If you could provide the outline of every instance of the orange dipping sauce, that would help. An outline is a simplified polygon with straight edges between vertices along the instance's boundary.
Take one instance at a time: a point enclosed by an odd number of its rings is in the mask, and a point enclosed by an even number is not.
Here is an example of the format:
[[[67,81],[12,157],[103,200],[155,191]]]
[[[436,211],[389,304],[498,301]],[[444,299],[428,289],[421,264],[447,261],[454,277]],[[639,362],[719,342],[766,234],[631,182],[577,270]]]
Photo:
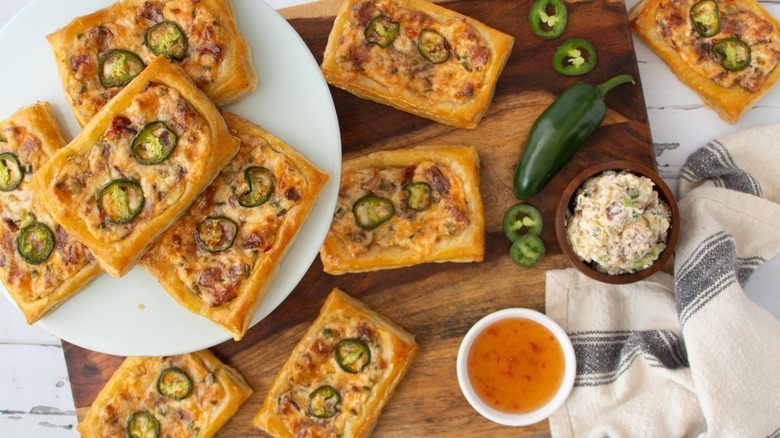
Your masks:
[[[530,412],[544,405],[552,399],[563,381],[565,366],[563,350],[551,331],[537,322],[523,318],[506,318],[490,325],[477,335],[468,353],[467,362],[468,374],[472,387],[482,401],[492,408],[506,413],[519,414]]]

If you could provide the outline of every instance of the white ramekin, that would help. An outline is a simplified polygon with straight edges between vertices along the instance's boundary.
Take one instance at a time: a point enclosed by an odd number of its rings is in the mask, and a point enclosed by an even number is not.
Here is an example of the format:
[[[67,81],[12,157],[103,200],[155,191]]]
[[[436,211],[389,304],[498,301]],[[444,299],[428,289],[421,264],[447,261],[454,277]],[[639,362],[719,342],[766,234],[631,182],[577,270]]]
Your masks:
[[[482,415],[488,419],[497,423],[510,426],[522,426],[536,423],[546,418],[562,405],[570,393],[574,383],[576,368],[576,361],[574,352],[570,339],[562,328],[550,318],[539,312],[524,308],[508,308],[488,315],[479,320],[466,334],[459,348],[457,359],[457,374],[460,387],[464,395],[471,405]],[[533,411],[521,414],[512,414],[499,411],[489,406],[481,400],[474,390],[468,377],[467,362],[468,354],[476,336],[493,323],[508,318],[523,318],[534,321],[542,325],[552,332],[563,350],[565,367],[563,380],[555,395],[548,403]]]

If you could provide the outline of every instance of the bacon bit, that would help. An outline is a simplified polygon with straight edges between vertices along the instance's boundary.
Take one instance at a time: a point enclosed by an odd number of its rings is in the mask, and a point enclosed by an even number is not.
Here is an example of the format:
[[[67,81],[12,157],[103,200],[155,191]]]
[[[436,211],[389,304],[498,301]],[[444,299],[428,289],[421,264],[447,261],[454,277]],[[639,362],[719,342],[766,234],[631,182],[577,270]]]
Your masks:
[[[182,241],[181,237],[177,234],[173,234],[171,238],[171,242],[177,247],[180,247],[182,243]]]
[[[407,35],[410,40],[414,40],[418,36],[418,32],[417,31],[413,29],[409,29],[407,32]]]
[[[375,14],[373,12],[374,8],[372,2],[360,2],[362,3],[357,3],[352,6],[352,13],[353,17],[358,21],[359,27],[366,27]]]
[[[472,46],[470,49],[470,60],[476,65],[483,65],[487,64],[489,53],[488,49],[484,46]]]
[[[79,69],[84,65],[89,64],[90,58],[86,53],[81,55],[72,55],[70,58],[70,63],[71,69],[74,74],[78,74]]]
[[[373,340],[373,332],[368,328],[362,325],[359,325],[356,330],[360,336],[361,340],[365,341],[367,343],[371,343]]]
[[[140,15],[144,18],[151,21],[155,22],[159,21],[162,17],[163,11],[161,7],[145,1],[142,11]]]
[[[118,136],[125,132],[129,132],[133,134],[137,134],[137,130],[132,126],[132,121],[128,118],[124,116],[115,116],[112,120],[109,126],[107,133],[108,136]]]
[[[61,225],[57,224],[55,231],[55,248],[59,250],[63,249],[69,241],[69,235]]]
[[[266,247],[266,234],[259,230],[253,230],[242,246],[243,249],[252,249],[257,248],[262,246]],[[267,247],[270,248],[270,246]]]
[[[443,174],[438,167],[434,166],[426,169],[425,173],[432,183],[434,189],[443,194],[450,192],[451,186],[449,181]]]
[[[402,180],[407,180],[411,178],[415,171],[417,166],[413,165],[408,167],[404,170],[404,171],[402,175]]]
[[[300,195],[294,187],[290,187],[285,190],[284,194],[286,199],[291,200],[289,201],[295,202],[301,199]]]
[[[317,339],[312,345],[310,349],[314,352],[322,356],[328,356],[332,350],[332,346],[325,342],[321,339]]]

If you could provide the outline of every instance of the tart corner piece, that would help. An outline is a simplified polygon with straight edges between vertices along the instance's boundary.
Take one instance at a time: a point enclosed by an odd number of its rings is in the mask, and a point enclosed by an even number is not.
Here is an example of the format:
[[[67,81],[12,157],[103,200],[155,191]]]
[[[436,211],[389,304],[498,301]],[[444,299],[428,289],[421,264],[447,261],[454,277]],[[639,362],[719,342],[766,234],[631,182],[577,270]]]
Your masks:
[[[245,94],[255,89],[257,82],[257,75],[253,65],[249,44],[237,28],[235,12],[231,0],[203,0],[195,2],[187,0],[124,0],[90,14],[75,18],[64,27],[48,35],[47,40],[54,56],[66,99],[70,105],[78,122],[82,127],[129,81],[112,79],[105,76],[113,59],[112,54],[120,55],[125,62],[131,61],[140,68],[150,63],[156,55],[165,56],[179,65],[196,84],[218,106],[235,103]]]
[[[102,271],[90,252],[81,242],[71,238],[42,206],[37,194],[30,185],[31,176],[58,150],[66,145],[67,141],[58,124],[48,102],[39,102],[20,109],[0,123],[0,220],[0,233],[3,243],[0,247],[0,274],[5,288],[25,316],[28,324],[32,324],[58,307]]]
[[[155,59],[96,115],[69,145],[59,151],[33,177],[32,184],[46,208],[65,229],[88,247],[104,269],[117,278],[129,271],[157,237],[181,215],[201,191],[216,177],[220,170],[237,152],[240,141],[230,134],[222,116],[205,94],[196,87],[180,68],[160,56]]]
[[[234,114],[223,112],[228,128],[242,142],[239,152],[221,171],[215,180],[195,201],[186,214],[168,229],[141,260],[140,264],[156,277],[165,290],[178,302],[190,311],[210,319],[232,334],[235,340],[240,340],[246,332],[257,308],[274,279],[285,256],[308,219],[330,176],[311,164],[302,154],[256,125]],[[230,238],[210,238],[207,228],[231,234]]]
[[[143,436],[142,431],[156,430],[160,436],[187,436],[212,437],[235,414],[241,405],[253,392],[241,375],[233,368],[223,363],[208,350],[173,356],[159,357],[128,357],[114,373],[92,404],[84,420],[78,424],[77,431],[87,438],[110,436]]]
[[[475,128],[483,117],[492,99],[496,83],[505,65],[514,44],[514,38],[471,18],[424,0],[382,0],[374,2],[364,2],[360,0],[345,0],[335,20],[323,57],[321,69],[328,83],[361,98],[388,105],[409,113],[459,128]]]
[[[691,17],[694,6],[703,3],[692,0],[642,0],[629,11],[628,15],[631,31],[666,63],[678,78],[700,96],[706,106],[716,111],[719,117],[730,124],[736,123],[746,111],[753,107],[775,84],[780,78],[780,23],[774,18],[755,0],[711,1],[719,8],[712,8],[711,20],[715,25],[706,29],[696,28]]]
[[[343,162],[339,196],[331,226],[319,253],[326,273],[337,275],[346,273],[398,268],[428,262],[481,262],[484,256],[484,211],[479,186],[479,157],[474,146],[452,145],[426,145],[417,147],[375,152]]]
[[[410,366],[419,349],[412,335],[385,317],[368,308],[365,304],[335,288],[326,299],[317,318],[297,345],[270,389],[260,410],[254,420],[254,425],[279,438],[298,436],[319,436],[318,432],[330,431],[345,438],[365,437],[371,432],[384,406]],[[354,386],[362,389],[354,392]]]

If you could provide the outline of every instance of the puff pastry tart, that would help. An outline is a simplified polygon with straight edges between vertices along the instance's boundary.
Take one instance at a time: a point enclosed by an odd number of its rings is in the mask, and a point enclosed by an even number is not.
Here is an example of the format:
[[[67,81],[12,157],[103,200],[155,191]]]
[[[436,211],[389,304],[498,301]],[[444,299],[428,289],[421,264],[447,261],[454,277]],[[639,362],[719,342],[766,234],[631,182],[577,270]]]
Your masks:
[[[41,102],[21,109],[0,123],[0,237],[0,276],[6,289],[31,325],[56,308],[102,271],[90,252],[84,245],[69,235],[42,206],[37,194],[30,186],[31,176],[59,149],[65,146],[67,142],[53,114],[49,102]]]
[[[509,56],[514,42],[514,38],[463,15],[423,0],[345,0],[337,16],[324,53],[321,69],[328,82],[359,97],[389,105],[401,110],[459,128],[475,128],[485,113],[492,98],[497,80]]]
[[[46,208],[65,229],[88,247],[104,269],[116,277],[120,277],[130,270],[158,236],[177,219],[238,151],[239,140],[230,134],[221,115],[204,94],[196,88],[180,68],[159,56],[98,113],[68,146],[60,150],[34,175],[32,183]]]
[[[157,357],[128,357],[116,371],[91,406],[84,420],[76,427],[85,438],[112,437],[211,437],[235,414],[240,406],[253,392],[240,374],[234,369],[223,363],[207,350],[175,356]]]
[[[342,165],[341,183],[335,212],[330,228],[320,252],[325,272],[336,274],[402,267],[427,262],[461,262],[482,261],[484,254],[484,217],[479,185],[479,159],[475,148],[468,146],[420,146],[413,148],[377,152],[346,161]]]
[[[178,302],[192,312],[207,317],[229,331],[237,341],[244,335],[256,309],[274,278],[281,262],[316,203],[329,177],[310,163],[304,156],[252,123],[236,115],[223,112],[228,128],[242,141],[239,153],[226,165],[213,183],[200,195],[186,214],[167,230],[140,262]]]
[[[705,105],[715,110],[720,117],[727,122],[733,124],[764,95],[780,78],[780,23],[775,19],[755,0],[642,0],[628,12],[631,30],[666,62],[675,74],[701,97]]]
[[[304,437],[332,437],[353,438],[369,436],[381,410],[408,369],[419,348],[410,334],[383,316],[366,307],[363,303],[335,288],[327,298],[317,318],[298,344],[275,380],[259,412],[254,419],[254,424],[274,436],[281,438]]]
[[[235,14],[230,0],[124,0],[94,13],[73,19],[68,25],[46,37],[53,52],[66,97],[82,127],[145,66],[157,55],[166,57],[180,66],[217,106],[236,103],[242,95],[254,89],[257,83],[257,76],[252,63],[250,50],[247,42],[237,29]]]

